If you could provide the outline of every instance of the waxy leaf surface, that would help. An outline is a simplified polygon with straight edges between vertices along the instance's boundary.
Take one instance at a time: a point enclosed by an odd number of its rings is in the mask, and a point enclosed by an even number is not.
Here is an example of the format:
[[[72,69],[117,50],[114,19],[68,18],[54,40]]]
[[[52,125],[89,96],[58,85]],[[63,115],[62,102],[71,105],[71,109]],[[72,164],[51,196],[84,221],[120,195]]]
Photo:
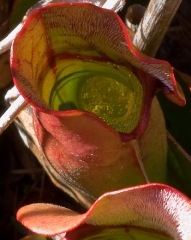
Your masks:
[[[78,227],[83,223],[95,226],[134,226],[143,228],[149,228],[167,234],[177,240],[189,240],[191,237],[191,230],[190,226],[191,220],[191,203],[189,199],[176,190],[166,185],[156,184],[150,184],[124,189],[113,192],[107,193],[100,197],[85,214],[78,214],[68,209],[62,207],[49,204],[34,204],[26,206],[20,209],[17,214],[18,220],[28,228],[36,233],[46,235],[54,235],[66,232],[66,238],[68,231],[78,231]]]
[[[112,128],[104,124],[99,118],[92,114],[84,112],[73,111],[59,112],[59,116],[45,113],[35,110],[34,115],[35,130],[41,147],[47,158],[56,171],[63,177],[63,181],[75,187],[84,194],[88,194],[94,200],[107,191],[117,190],[117,189],[140,184],[147,182],[141,164],[145,167],[146,173],[150,181],[154,181],[165,182],[166,178],[166,141],[165,126],[161,110],[158,103],[155,98],[152,105],[150,121],[144,135],[138,140],[132,140],[127,142],[123,142],[119,133]],[[153,145],[152,149],[150,143],[151,139]]]

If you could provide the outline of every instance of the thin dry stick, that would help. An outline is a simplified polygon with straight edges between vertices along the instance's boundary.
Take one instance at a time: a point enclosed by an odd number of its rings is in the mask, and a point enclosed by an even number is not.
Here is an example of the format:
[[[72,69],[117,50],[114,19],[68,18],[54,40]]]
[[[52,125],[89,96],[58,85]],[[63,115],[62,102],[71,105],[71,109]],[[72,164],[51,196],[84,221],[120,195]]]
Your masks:
[[[27,106],[27,103],[22,96],[19,96],[11,105],[8,109],[3,115],[0,119],[0,134],[6,129],[17,116],[20,112],[21,111]]]
[[[136,140],[133,142],[136,153],[137,159],[138,159],[138,163],[140,167],[146,182],[146,183],[150,183],[149,178],[146,172],[142,159],[140,152],[139,146],[137,141]]]
[[[0,54],[1,54],[5,52],[10,49],[13,41],[16,35],[20,30],[22,26],[22,23],[20,23],[8,36],[1,41],[0,42]]]
[[[154,57],[163,39],[166,32],[167,32],[168,28],[182,1],[183,0],[151,0],[147,8],[143,18],[140,23],[134,38],[133,41],[134,45],[142,52],[148,56],[153,57]]]
[[[22,110],[26,107],[27,103],[22,96],[19,96],[7,110],[0,119],[0,135],[6,129],[17,116],[20,112]],[[16,35],[20,30],[22,26],[22,23],[20,23],[7,37],[0,42],[0,54],[4,53],[5,52],[10,49],[13,41]]]

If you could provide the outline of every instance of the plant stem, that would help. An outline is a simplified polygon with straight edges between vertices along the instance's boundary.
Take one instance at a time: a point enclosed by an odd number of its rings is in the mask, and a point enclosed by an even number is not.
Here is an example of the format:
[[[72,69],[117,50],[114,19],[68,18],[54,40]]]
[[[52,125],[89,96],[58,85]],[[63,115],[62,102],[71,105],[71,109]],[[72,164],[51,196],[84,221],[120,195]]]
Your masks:
[[[148,56],[153,57],[154,57],[163,39],[166,32],[167,32],[168,28],[182,1],[183,0],[150,0],[149,4],[138,28],[133,40],[134,45],[143,53]]]

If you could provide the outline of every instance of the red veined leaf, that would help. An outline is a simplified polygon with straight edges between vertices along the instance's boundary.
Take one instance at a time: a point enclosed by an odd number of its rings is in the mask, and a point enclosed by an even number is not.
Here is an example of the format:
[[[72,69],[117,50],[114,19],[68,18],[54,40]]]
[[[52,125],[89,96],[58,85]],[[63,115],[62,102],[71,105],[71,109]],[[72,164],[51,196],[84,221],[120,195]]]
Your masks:
[[[68,209],[50,204],[34,204],[22,207],[18,212],[17,215],[18,220],[25,226],[34,232],[45,235],[54,235],[70,231],[75,231],[83,223],[84,223],[96,226],[136,226],[138,227],[154,229],[168,234],[175,239],[182,240],[189,240],[191,236],[191,203],[189,199],[181,193],[174,189],[166,185],[158,184],[148,184],[146,185],[138,186],[107,193],[100,197],[85,214],[78,214]]]
[[[164,85],[164,92],[170,99],[180,105],[185,105],[185,100],[180,91],[178,90],[172,69],[168,63],[164,61],[152,59],[140,53],[132,44],[125,26],[120,18],[113,11],[102,9],[90,4],[74,3],[70,4],[66,3],[59,3],[55,4],[50,4],[35,11],[30,14],[22,29],[18,34],[13,44],[11,56],[11,65],[14,81],[19,90],[23,93],[26,98],[36,107],[48,110],[39,98],[41,90],[44,89],[42,80],[47,71],[47,66],[51,71],[52,76],[55,76],[58,65],[56,58],[61,54],[63,59],[67,59],[69,54],[74,54],[79,56],[88,62],[88,56],[93,60],[98,59],[101,61],[112,61],[116,64],[127,66],[132,65],[152,75],[161,81]],[[50,85],[45,95],[50,94]],[[54,81],[48,83],[53,85]]]

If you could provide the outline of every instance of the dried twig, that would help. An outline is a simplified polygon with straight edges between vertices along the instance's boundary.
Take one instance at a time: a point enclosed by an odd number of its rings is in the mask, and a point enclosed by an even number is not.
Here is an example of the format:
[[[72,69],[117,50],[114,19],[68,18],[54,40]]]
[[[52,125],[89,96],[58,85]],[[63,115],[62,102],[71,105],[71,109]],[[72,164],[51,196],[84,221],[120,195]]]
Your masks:
[[[6,129],[17,116],[20,112],[21,111],[27,106],[27,103],[22,96],[19,96],[11,105],[8,109],[3,115],[0,119],[0,134]]]
[[[133,42],[136,47],[142,52],[147,55],[151,57],[154,57],[157,51],[172,20],[182,0],[151,0],[147,8],[144,16],[140,23],[134,38]]]
[[[0,42],[0,54],[4,53],[5,52],[10,49],[13,41],[16,35],[20,30],[22,26],[22,23],[18,25],[8,36],[1,41]]]

